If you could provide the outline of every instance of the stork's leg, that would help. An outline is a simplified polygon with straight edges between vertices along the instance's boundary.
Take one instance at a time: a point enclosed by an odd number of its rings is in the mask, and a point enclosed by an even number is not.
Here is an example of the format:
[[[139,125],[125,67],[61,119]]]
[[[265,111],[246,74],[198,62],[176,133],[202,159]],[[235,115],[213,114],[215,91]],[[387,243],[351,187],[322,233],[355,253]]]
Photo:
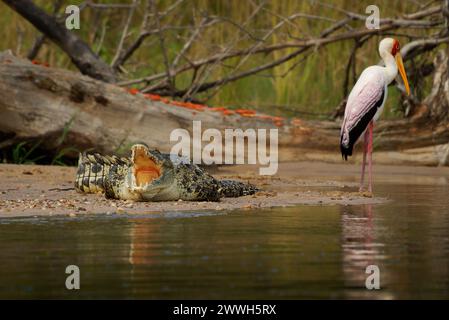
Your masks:
[[[369,137],[369,130],[368,128],[365,132],[364,136],[363,151],[363,158],[361,170],[361,178],[360,183],[359,192],[362,192],[364,188],[364,181],[366,162],[366,157],[368,149]]]
[[[369,135],[368,153],[368,157],[369,175],[369,185],[368,190],[371,194],[373,189],[372,186],[372,162],[373,142],[373,133],[374,123],[372,120],[369,124],[369,129],[368,127]]]

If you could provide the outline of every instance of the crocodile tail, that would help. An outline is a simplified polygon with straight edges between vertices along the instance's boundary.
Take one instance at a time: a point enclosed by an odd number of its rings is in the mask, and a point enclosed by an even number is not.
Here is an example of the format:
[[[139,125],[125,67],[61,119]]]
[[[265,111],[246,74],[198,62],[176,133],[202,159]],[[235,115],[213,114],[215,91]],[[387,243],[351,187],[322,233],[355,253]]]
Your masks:
[[[103,156],[97,153],[90,154],[86,153],[80,153],[78,163],[78,168],[75,181],[75,187],[77,191],[87,193],[102,193],[105,189],[105,184],[112,166],[119,165],[117,166],[127,165],[128,161],[126,158],[119,158],[115,156]]]
[[[238,197],[242,196],[251,195],[257,192],[259,190],[255,186],[251,184],[233,180],[220,180],[219,183],[220,184],[219,191],[222,197]]]

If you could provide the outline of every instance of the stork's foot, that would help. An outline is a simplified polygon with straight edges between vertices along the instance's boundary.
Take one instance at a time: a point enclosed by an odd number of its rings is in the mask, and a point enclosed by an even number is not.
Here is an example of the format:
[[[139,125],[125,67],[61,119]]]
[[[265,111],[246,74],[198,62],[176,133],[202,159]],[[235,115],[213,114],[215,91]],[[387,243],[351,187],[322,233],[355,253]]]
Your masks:
[[[358,193],[359,191],[360,196],[372,198],[373,196],[372,188],[368,187],[368,189],[367,189],[362,185],[360,185],[359,189]]]
[[[371,191],[367,191],[361,190],[363,191],[359,191],[360,196],[364,197],[371,198],[373,197],[373,193]]]

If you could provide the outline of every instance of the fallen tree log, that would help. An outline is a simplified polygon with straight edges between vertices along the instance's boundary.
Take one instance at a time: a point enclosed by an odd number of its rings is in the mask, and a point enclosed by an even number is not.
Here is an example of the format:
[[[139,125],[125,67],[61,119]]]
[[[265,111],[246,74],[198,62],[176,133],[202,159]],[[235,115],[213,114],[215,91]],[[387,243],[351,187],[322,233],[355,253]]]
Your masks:
[[[279,129],[279,157],[281,161],[308,160],[342,161],[338,151],[340,121],[309,121],[301,119],[283,119],[246,111],[238,112],[170,101],[157,97],[134,92],[69,71],[37,65],[16,57],[9,52],[2,52],[0,56],[0,150],[22,141],[41,139],[43,148],[51,150],[63,144],[81,150],[94,148],[100,152],[110,153],[119,151],[135,141],[142,141],[167,153],[176,142],[170,142],[170,134],[174,129],[185,128],[192,134],[192,121],[201,120],[202,130],[213,128],[223,131],[227,128]],[[376,129],[374,161],[388,164],[449,165],[449,124],[447,120],[447,108],[449,100],[444,86],[449,87],[447,57],[441,52],[435,78],[434,89],[417,113],[412,118],[381,122]],[[435,102],[441,110],[435,116]]]

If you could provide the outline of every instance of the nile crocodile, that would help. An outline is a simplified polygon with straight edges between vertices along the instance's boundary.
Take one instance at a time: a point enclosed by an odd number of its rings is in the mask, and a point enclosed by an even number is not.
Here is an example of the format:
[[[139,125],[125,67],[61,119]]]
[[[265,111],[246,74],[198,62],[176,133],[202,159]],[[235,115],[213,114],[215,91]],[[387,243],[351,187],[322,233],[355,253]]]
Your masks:
[[[80,154],[75,183],[76,191],[87,193],[105,193],[106,198],[140,201],[168,201],[173,200],[208,201],[218,201],[223,197],[237,197],[254,194],[257,190],[253,185],[233,180],[219,180],[213,177],[197,165],[190,163],[183,158],[153,150],[144,144],[134,144],[131,149],[131,157],[104,156],[97,153],[91,154]]]

